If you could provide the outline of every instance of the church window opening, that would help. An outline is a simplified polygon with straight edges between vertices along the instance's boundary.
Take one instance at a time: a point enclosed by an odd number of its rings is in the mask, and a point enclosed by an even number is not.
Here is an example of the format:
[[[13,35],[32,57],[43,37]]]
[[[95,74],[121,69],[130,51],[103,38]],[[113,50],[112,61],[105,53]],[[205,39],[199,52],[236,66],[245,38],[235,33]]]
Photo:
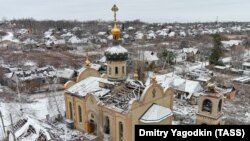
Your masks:
[[[70,101],[69,104],[70,117],[71,121],[73,118],[73,114],[72,107],[72,103]]]
[[[218,108],[218,112],[221,112],[222,106],[222,100],[220,100],[219,103]]]
[[[105,122],[104,129],[104,133],[109,134],[110,134],[110,124],[109,117],[105,117]]]
[[[121,122],[119,122],[119,141],[123,141],[123,123]]]
[[[212,104],[211,100],[207,99],[206,98],[203,102],[202,107],[202,111],[210,112],[211,114],[212,110]]]
[[[118,67],[115,67],[115,74],[118,74]]]
[[[81,106],[78,106],[78,114],[79,118],[78,116],[79,120],[78,118],[79,122],[82,122],[82,113]]]

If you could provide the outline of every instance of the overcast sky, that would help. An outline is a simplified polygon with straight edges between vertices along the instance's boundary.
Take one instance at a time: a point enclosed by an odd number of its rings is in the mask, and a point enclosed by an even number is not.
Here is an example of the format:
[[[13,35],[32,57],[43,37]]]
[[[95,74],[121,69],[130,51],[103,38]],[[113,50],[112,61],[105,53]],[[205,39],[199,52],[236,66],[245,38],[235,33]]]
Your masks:
[[[215,21],[217,16],[219,21],[250,21],[250,0],[0,0],[0,18],[4,17],[8,19],[31,18],[31,17],[38,20],[50,19],[55,20],[65,19],[66,20],[111,20],[113,17],[111,10],[112,5],[116,3],[119,8],[119,11],[117,16],[118,20],[124,21],[125,20],[131,20],[140,19],[141,21],[152,22],[200,22]]]

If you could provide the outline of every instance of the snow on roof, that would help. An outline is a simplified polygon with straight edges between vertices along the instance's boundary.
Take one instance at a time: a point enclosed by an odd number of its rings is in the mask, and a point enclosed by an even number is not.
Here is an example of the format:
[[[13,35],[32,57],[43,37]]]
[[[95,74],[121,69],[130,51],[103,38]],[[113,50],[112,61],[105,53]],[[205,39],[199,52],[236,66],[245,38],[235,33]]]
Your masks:
[[[81,96],[85,96],[89,93],[90,95],[91,93],[95,95],[96,96],[102,96],[110,92],[110,90],[108,89],[106,89],[99,87],[99,81],[105,81],[105,79],[104,78],[94,77],[87,77],[87,78],[79,82],[68,89],[67,92]]]
[[[14,38],[14,34],[11,32],[7,32],[7,35],[6,35],[2,37],[2,41],[9,41],[18,43],[19,41],[19,40]]]
[[[173,87],[175,89],[180,91],[187,92],[190,94],[193,94],[202,91],[202,88],[199,82],[185,79],[181,78],[178,76],[170,76],[170,74],[167,74],[163,75],[156,75],[156,79],[157,83],[161,85],[161,86],[165,88],[169,87]],[[148,78],[147,82],[146,80],[146,85],[149,85],[150,83],[150,78]]]
[[[110,54],[114,54],[127,53],[128,52],[127,49],[126,49],[120,45],[116,45],[118,46],[113,46],[108,48],[105,52],[109,52]]]
[[[37,44],[37,43],[34,39],[28,38],[22,42],[26,45],[31,44]]]
[[[103,56],[99,61],[99,62],[104,63],[106,62],[106,56]]]
[[[223,64],[224,63],[227,63],[231,61],[232,59],[232,57],[226,57],[222,59]]]
[[[153,104],[143,115],[140,119],[141,122],[146,123],[156,123],[160,122],[165,119],[173,115],[172,111],[168,108],[161,106],[162,105]]]
[[[92,68],[98,71],[101,67],[101,65],[100,64],[96,64],[92,63],[91,65],[91,69]]]
[[[245,62],[241,65],[246,66],[250,66],[250,62]]]
[[[153,32],[149,32],[151,33],[147,34],[147,39],[155,39],[156,37],[155,33]]]
[[[174,37],[175,36],[175,32],[171,31],[173,32],[171,32],[167,35],[170,37]]]
[[[135,28],[131,26],[127,28],[129,29],[127,30],[134,30]]]
[[[66,43],[64,39],[58,39],[60,40],[55,40],[54,43],[56,45],[61,45]]]
[[[51,66],[46,66],[46,67],[31,69],[33,70],[21,71],[14,71],[14,73],[18,78],[18,79],[22,81],[31,80],[39,78],[53,77],[57,74],[56,73],[55,69]],[[16,80],[15,78],[14,80]]]
[[[140,31],[138,31],[134,34],[136,34],[135,37],[135,39],[143,39],[144,34]]]
[[[180,31],[179,35],[180,33],[180,36],[186,36],[186,35],[185,31]]]
[[[98,32],[97,35],[101,36],[106,34],[106,32]]]
[[[28,33],[28,30],[26,29],[19,29],[17,32],[17,33],[22,34]]]
[[[114,110],[118,112],[124,112],[129,110],[132,102],[134,100],[138,100],[143,93],[145,91],[146,91],[145,87],[141,81],[128,79],[126,81],[122,83],[116,82],[114,83],[113,81],[113,85],[117,85],[121,86],[119,90],[120,91],[117,91],[115,90],[108,94],[104,96],[100,97],[101,102],[108,108]],[[109,80],[105,79],[103,79],[107,81]],[[106,83],[108,82],[103,82]],[[108,83],[110,83],[109,81]],[[111,89],[113,89],[112,87]]]
[[[90,67],[91,68],[92,68],[98,71],[101,67],[101,65],[100,64],[96,64],[92,63]],[[77,70],[78,74],[79,73],[85,70],[87,68],[83,67]]]
[[[198,49],[194,48],[183,48],[183,52],[185,53],[189,53],[193,52],[195,55],[198,51]]]
[[[168,30],[167,29],[164,29],[156,31],[157,34],[161,36],[167,36],[168,34]]]
[[[234,45],[238,45],[242,43],[242,41],[240,40],[230,40],[228,41],[221,41],[221,43],[222,43],[224,47],[230,47]]]
[[[206,82],[212,79],[209,77],[199,76],[201,77],[199,77],[195,80],[200,81]]]
[[[214,68],[223,70],[227,68],[224,66],[214,66]]]
[[[61,37],[70,37],[74,35],[70,32],[65,33],[67,34],[62,34]]]
[[[57,70],[56,75],[58,76],[56,77],[62,78],[71,79],[73,76],[75,71],[70,69],[65,69],[61,70]]]
[[[13,72],[9,73],[6,73],[5,76],[7,78],[11,78],[13,76]]]
[[[113,38],[112,34],[107,37],[109,40],[113,40]]]
[[[25,66],[34,66],[38,65],[34,62],[30,60],[29,60],[25,62],[24,65]]]
[[[231,80],[243,83],[248,82],[250,81],[250,77],[246,76],[242,76],[244,77],[237,77]]]
[[[73,36],[67,41],[73,44],[76,44],[83,43],[83,41],[77,37],[75,36]]]
[[[140,54],[140,59],[139,57],[140,60],[151,61],[158,61],[159,59],[156,52],[150,51],[145,51],[141,53]]]
[[[48,31],[44,32],[44,37],[46,38],[50,38],[53,32],[53,29],[49,29]]]

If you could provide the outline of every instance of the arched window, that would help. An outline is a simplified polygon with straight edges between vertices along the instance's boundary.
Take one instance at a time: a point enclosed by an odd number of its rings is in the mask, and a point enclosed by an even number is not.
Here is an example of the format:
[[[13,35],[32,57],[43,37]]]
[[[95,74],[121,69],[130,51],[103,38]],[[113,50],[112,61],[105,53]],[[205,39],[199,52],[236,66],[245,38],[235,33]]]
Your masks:
[[[119,141],[123,141],[123,123],[121,122],[119,122]]]
[[[72,110],[72,104],[73,103],[69,102],[69,106],[70,118],[72,121],[73,117],[73,110],[72,112],[73,108]]]
[[[79,122],[82,122],[82,111],[81,106],[78,106],[78,116],[79,120],[78,118]]]
[[[110,134],[110,124],[109,117],[106,116],[105,119],[104,132],[104,133],[109,134]]]
[[[115,67],[115,74],[118,74],[118,67]]]
[[[222,106],[222,100],[220,100],[218,106],[218,112],[221,112]]]
[[[212,110],[212,104],[211,100],[207,99],[206,98],[203,102],[202,107],[202,111],[210,112],[211,114]]]

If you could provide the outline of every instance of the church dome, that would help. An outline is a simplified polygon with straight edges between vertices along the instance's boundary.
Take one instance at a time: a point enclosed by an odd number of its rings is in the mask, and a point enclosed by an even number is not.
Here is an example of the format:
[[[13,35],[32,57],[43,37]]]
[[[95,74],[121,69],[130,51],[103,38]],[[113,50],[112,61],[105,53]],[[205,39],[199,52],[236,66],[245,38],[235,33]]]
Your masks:
[[[108,61],[112,60],[114,61],[118,61],[127,60],[128,56],[128,52],[127,49],[126,49],[120,45],[119,44],[108,48],[105,52],[105,55]]]
[[[111,31],[112,35],[114,40],[118,40],[120,38],[120,34],[121,32],[119,28],[118,28],[116,24],[114,24],[114,26]]]

